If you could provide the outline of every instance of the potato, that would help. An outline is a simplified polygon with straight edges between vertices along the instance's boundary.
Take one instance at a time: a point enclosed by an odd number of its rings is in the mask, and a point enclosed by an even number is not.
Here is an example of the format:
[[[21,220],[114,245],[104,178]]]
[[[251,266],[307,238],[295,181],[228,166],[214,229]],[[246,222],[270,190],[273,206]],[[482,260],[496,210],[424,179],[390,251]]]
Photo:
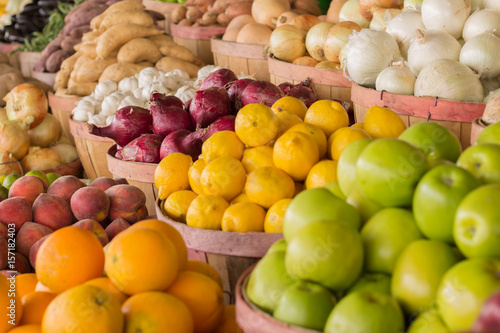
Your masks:
[[[150,27],[154,26],[154,22],[153,18],[149,14],[145,12],[133,11],[127,11],[117,11],[109,14],[105,16],[99,27],[99,31],[103,32],[108,29],[112,26],[119,24],[126,23],[131,23],[146,27]]]
[[[91,32],[84,33],[82,37],[82,42],[92,42],[96,40],[100,35],[100,32],[96,31],[89,31]]]
[[[121,23],[111,27],[101,34],[97,42],[96,52],[99,58],[107,58],[111,52],[132,39],[162,34],[164,32],[153,27],[149,28],[131,23]]]
[[[87,42],[83,43],[80,43],[77,51],[84,55],[88,57],[95,58],[97,57],[96,48],[96,43],[94,42]],[[75,48],[76,50],[76,45]]]
[[[203,61],[202,61],[193,54],[190,50],[185,47],[181,46],[182,45],[172,44],[174,45],[160,47],[160,52],[165,56],[174,57],[182,60],[188,62],[192,63],[199,66],[203,66],[204,65]]]
[[[119,63],[137,63],[142,61],[146,61],[154,63],[163,56],[154,42],[148,39],[144,38],[136,38],[126,43],[119,49],[117,57]]]
[[[91,95],[98,83],[99,82],[78,83],[70,79],[68,83],[68,87],[66,93],[71,95],[86,96]]]
[[[97,81],[106,68],[112,64],[117,62],[116,58],[101,59],[97,58],[99,59],[94,59],[90,61],[86,62],[80,66],[76,72],[75,78],[75,82],[82,83],[92,82]]]
[[[134,0],[124,0],[115,3],[107,8],[104,12],[97,16],[92,19],[90,23],[91,30],[95,30],[99,29],[100,25],[106,16],[116,11],[121,11],[125,10],[132,11],[139,11],[143,12],[145,8],[140,1]]]
[[[162,35],[157,35],[146,38],[154,42],[157,47],[159,48],[163,46],[175,44],[175,43],[172,38],[172,37],[169,36],[164,34],[160,34]]]
[[[136,74],[146,67],[149,67],[150,63],[141,63],[137,64],[129,63],[114,63],[106,68],[100,77],[98,82],[102,82],[108,80],[112,80],[118,82],[126,77],[130,77]]]
[[[57,73],[55,78],[54,89],[56,90],[59,88],[66,88],[68,84],[69,79],[72,72],[75,64],[76,62],[82,55],[80,52],[76,52],[76,53],[69,57],[64,60],[61,64],[60,69]]]
[[[157,69],[166,73],[175,69],[180,69],[185,71],[189,73],[190,77],[196,77],[198,71],[200,67],[193,64],[185,61],[178,58],[166,56],[160,59],[155,65]]]

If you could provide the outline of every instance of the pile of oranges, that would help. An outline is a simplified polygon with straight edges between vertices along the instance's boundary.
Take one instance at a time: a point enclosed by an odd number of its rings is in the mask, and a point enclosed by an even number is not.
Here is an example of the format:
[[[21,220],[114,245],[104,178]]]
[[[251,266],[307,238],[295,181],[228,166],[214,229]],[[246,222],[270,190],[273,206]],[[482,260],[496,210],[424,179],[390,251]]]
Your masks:
[[[364,122],[355,124],[350,127],[348,113],[340,103],[330,100],[318,100],[308,108],[302,101],[294,97],[286,96],[276,101],[271,107],[261,104],[249,104],[240,109],[235,120],[235,131],[223,131],[215,133],[203,143],[201,156],[194,162],[188,154],[176,153],[166,156],[159,164],[155,172],[155,184],[158,188],[162,209],[170,218],[193,227],[216,230],[239,232],[282,232],[282,222],[285,210],[294,196],[304,189],[321,187],[337,182],[337,161],[344,148],[353,141],[369,138],[396,137],[406,129],[406,125],[393,111],[380,107],[373,107],[368,110]]]
[[[40,248],[36,263],[36,274],[23,274],[15,277],[15,293],[8,297],[11,283],[5,276],[0,275],[0,303],[2,318],[0,322],[0,333],[57,333],[61,332],[102,333],[142,332],[201,333],[234,333],[241,332],[236,325],[233,306],[224,306],[221,276],[209,265],[198,261],[188,260],[186,246],[180,234],[172,226],[158,220],[151,219],[138,222],[119,234],[103,249],[97,238],[89,231],[71,226],[57,230],[47,238]],[[7,322],[5,312],[11,300],[15,301],[15,326]]]

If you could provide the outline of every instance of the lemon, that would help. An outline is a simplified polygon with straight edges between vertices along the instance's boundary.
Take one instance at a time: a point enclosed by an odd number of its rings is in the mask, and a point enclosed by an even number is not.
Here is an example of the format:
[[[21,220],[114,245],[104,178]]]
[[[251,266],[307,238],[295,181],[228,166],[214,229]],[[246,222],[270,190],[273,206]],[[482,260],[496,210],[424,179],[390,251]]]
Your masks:
[[[241,202],[230,206],[224,213],[222,220],[221,225],[223,231],[242,232],[260,232],[264,231],[264,221],[266,213],[264,209],[255,203],[249,202]]]
[[[182,191],[177,191],[168,196],[164,203],[163,208],[165,212],[168,216],[174,220],[185,223],[187,211],[191,203],[198,195],[192,191],[188,190],[180,190]]]
[[[200,195],[192,201],[187,211],[186,218],[186,223],[188,226],[200,228],[204,229],[219,230],[221,229],[221,223],[224,212],[229,206],[228,202],[221,196],[213,195]]]
[[[237,203],[244,202],[250,202],[250,199],[249,199],[247,194],[245,193],[241,193],[230,202],[231,205],[233,205]]]
[[[303,121],[296,115],[286,111],[284,111],[277,114],[276,115],[279,121],[279,127],[278,132],[275,138],[276,139],[278,138],[291,127],[299,123],[303,123]]]
[[[358,122],[350,126],[350,128],[358,128],[363,129],[364,125],[364,122]]]
[[[320,100],[313,103],[309,108],[304,118],[304,122],[314,125],[320,128],[325,134],[328,137],[339,128],[349,126],[349,119],[347,111],[342,106],[340,103],[330,100]]]
[[[264,231],[270,233],[279,233],[283,231],[283,221],[286,210],[289,204],[291,203],[292,199],[282,199],[273,204],[269,209],[266,214],[264,224]]]
[[[248,148],[244,150],[242,161],[244,167],[247,173],[249,173],[253,171],[259,167],[268,166],[274,166],[273,157],[273,148],[269,146],[257,146],[259,147]]]
[[[372,106],[367,110],[364,121],[363,129],[373,138],[397,138],[407,127],[403,121],[396,113],[389,109],[384,107],[376,106]]]
[[[265,208],[269,208],[276,202],[285,198],[292,198],[295,191],[295,184],[291,177],[281,170],[275,167],[269,166],[257,168],[247,176],[247,180],[245,184],[245,192],[250,200],[251,201]]]
[[[190,168],[188,170],[188,178],[189,184],[192,190],[198,195],[203,194],[203,191],[201,186],[200,183],[201,174],[206,165],[206,162],[202,159],[198,159],[198,160],[191,164]]]
[[[202,145],[202,156],[206,163],[220,157],[224,157],[228,156],[233,157],[239,160],[243,157],[244,145],[237,136],[235,132],[231,131],[219,131],[210,136]]]
[[[271,106],[271,110],[277,115],[282,112],[288,112],[296,115],[302,120],[304,120],[305,115],[307,111],[307,107],[303,101],[295,97],[291,96],[286,96],[279,99]]]
[[[279,120],[273,112],[270,107],[262,104],[252,103],[245,106],[239,110],[235,120],[235,131],[240,140],[248,147],[253,147],[265,145],[273,140],[278,132],[279,126]]]
[[[219,195],[229,201],[236,197],[242,190],[245,184],[246,178],[246,172],[242,163],[234,157],[226,157],[228,156],[218,158],[208,163],[201,174],[200,183],[203,193],[213,195]]]
[[[312,167],[306,179],[305,183],[306,189],[322,187],[327,184],[331,182],[337,181],[337,162],[330,160],[322,160]]]
[[[339,129],[332,134],[328,140],[328,154],[331,159],[338,161],[343,150],[352,142],[363,139],[371,138],[369,134],[365,130],[358,128],[349,127],[345,127]]]
[[[319,158],[322,158],[327,152],[327,140],[326,136],[322,130],[317,126],[305,123],[301,123],[293,126],[288,131],[294,131],[301,132],[311,137],[317,145],[319,153]]]
[[[161,160],[155,170],[154,177],[155,184],[158,189],[158,197],[160,200],[164,200],[172,193],[176,191],[189,189],[188,171],[192,162],[191,156],[181,153],[172,153]]]

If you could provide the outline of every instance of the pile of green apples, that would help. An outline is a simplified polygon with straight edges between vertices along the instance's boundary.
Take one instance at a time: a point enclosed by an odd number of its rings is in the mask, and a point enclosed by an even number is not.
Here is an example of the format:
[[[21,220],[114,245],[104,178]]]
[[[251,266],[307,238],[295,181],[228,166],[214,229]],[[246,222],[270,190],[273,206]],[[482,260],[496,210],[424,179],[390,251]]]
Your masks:
[[[278,320],[308,329],[329,333],[371,332],[376,333],[438,333],[470,331],[477,324],[483,304],[500,288],[500,123],[488,126],[478,137],[476,143],[462,152],[460,142],[452,132],[437,123],[427,122],[411,125],[399,138],[365,139],[350,143],[339,158],[337,171],[338,181],[321,188],[306,190],[297,195],[286,210],[283,222],[283,239],[273,245],[251,273],[245,290],[250,301]]]

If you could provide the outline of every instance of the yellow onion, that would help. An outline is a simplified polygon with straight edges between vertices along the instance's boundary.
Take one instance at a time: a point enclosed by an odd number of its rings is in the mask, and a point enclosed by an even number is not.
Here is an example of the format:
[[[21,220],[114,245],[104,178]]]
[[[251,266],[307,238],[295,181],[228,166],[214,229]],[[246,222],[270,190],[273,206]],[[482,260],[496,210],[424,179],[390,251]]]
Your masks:
[[[307,32],[314,26],[322,22],[317,16],[307,14],[303,14],[296,17],[291,20],[290,24],[294,25],[303,30]]]
[[[322,22],[312,27],[308,32],[305,41],[306,48],[308,52],[312,57],[318,61],[323,61],[327,60],[324,49],[326,40],[330,29],[335,25],[329,22]]]
[[[374,11],[372,20],[370,22],[369,28],[373,30],[377,30],[382,31],[386,30],[387,24],[393,17],[401,13],[401,10],[397,8],[378,8],[378,9]]]
[[[55,144],[57,145],[50,146],[50,148],[58,153],[61,159],[61,163],[63,164],[67,164],[74,161],[79,157],[77,152],[76,147],[70,144]]]
[[[8,152],[13,154],[15,159],[19,160],[25,156],[28,151],[29,147],[29,139],[28,132],[27,128],[23,125],[16,121],[10,121],[0,120],[0,149]]]
[[[313,67],[317,65],[318,63],[318,61],[313,58],[309,56],[301,56],[303,57],[296,58],[293,62],[293,64],[301,65],[305,66],[309,66]]]
[[[21,165],[25,173],[32,170],[46,170],[55,168],[61,165],[61,159],[58,153],[52,149],[33,146],[29,148],[28,154],[21,160]]]
[[[293,62],[297,58],[304,56],[306,53],[305,41],[306,33],[305,31],[293,25],[282,25],[274,30],[271,35],[269,44],[271,51],[276,58],[288,62]]]
[[[317,68],[328,69],[337,70],[341,70],[341,66],[340,63],[332,61],[321,61],[323,62],[319,62],[315,67]]]
[[[326,21],[334,23],[339,23],[339,14],[342,7],[347,0],[332,0],[330,3],[329,8],[327,12],[327,19]]]
[[[12,173],[22,174],[19,162],[14,158],[12,154],[3,150],[0,150],[0,175],[8,175]]]
[[[330,61],[339,62],[339,56],[340,52],[344,46],[348,43],[348,38],[350,34],[354,31],[360,32],[361,28],[357,23],[349,21],[344,21],[337,24],[330,29],[327,38],[325,42],[324,50],[326,59]]]
[[[49,113],[45,117],[39,125],[34,128],[29,130],[28,133],[30,141],[30,145],[35,146],[46,147],[58,140],[60,136],[62,131],[62,127],[60,123],[53,115]]]
[[[48,109],[48,100],[43,90],[34,84],[24,83],[13,88],[3,99],[6,103],[6,110],[8,119],[13,121],[18,120],[33,128],[40,124],[47,113]]]
[[[359,0],[359,10],[362,16],[368,21],[372,20],[375,11],[380,8],[403,8],[404,0]]]
[[[286,11],[279,16],[276,22],[276,27],[278,27],[285,24],[289,24],[293,19],[299,15],[299,14],[296,13],[292,11]]]
[[[254,0],[252,4],[251,10],[251,14],[257,23],[264,24],[271,28],[275,28],[277,19],[281,14],[291,9],[290,2],[287,0]]]
[[[339,14],[339,22],[348,21],[352,21],[357,23],[363,28],[369,28],[369,20],[365,19],[361,14],[359,10],[359,0],[348,0],[342,7]]]

